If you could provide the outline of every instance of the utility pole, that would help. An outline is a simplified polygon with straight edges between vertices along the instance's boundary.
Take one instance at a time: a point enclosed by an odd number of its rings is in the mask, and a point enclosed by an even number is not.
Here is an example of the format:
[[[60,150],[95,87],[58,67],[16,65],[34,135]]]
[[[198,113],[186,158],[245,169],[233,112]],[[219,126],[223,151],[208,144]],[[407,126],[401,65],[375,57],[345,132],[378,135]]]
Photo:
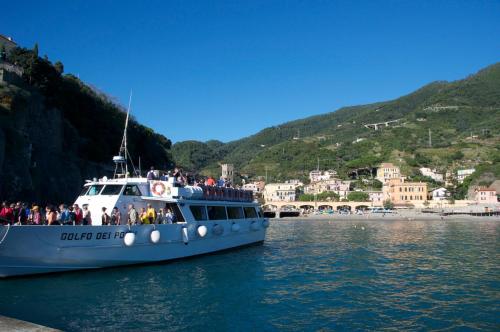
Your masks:
[[[319,156],[317,159],[317,171],[319,171]]]
[[[429,134],[429,148],[433,147],[432,146],[432,135],[430,127],[428,132]]]

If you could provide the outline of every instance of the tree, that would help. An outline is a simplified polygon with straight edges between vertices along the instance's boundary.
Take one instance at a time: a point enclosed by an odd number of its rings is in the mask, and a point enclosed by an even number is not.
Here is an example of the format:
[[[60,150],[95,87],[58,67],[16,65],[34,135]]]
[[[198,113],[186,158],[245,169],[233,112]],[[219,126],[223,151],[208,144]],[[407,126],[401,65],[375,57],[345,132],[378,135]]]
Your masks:
[[[430,202],[426,200],[427,201],[424,201],[423,205],[427,208],[430,204]]]
[[[36,58],[38,58],[38,54],[39,50],[38,47],[38,43],[35,43],[34,47],[33,48],[33,56]]]
[[[389,210],[394,208],[394,205],[390,199],[388,199],[384,201],[383,204],[383,205],[385,209],[389,209]]]
[[[362,202],[370,201],[369,200],[369,194],[365,192],[353,191],[355,192],[350,192],[347,197],[349,201]]]
[[[0,60],[1,60],[5,61],[7,57],[6,48],[5,50],[5,45],[2,44],[0,50]]]
[[[62,62],[58,61],[56,63],[55,61],[54,67],[59,74],[62,74],[64,71],[64,64],[63,66]]]

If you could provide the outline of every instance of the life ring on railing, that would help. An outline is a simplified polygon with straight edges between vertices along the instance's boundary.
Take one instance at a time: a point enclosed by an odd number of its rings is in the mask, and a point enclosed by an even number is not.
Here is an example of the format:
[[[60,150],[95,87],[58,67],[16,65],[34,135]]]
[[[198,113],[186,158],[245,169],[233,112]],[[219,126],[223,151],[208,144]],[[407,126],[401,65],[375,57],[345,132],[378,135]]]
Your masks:
[[[159,181],[155,182],[154,182],[151,187],[152,193],[156,196],[161,196],[165,193],[166,189],[165,184]]]

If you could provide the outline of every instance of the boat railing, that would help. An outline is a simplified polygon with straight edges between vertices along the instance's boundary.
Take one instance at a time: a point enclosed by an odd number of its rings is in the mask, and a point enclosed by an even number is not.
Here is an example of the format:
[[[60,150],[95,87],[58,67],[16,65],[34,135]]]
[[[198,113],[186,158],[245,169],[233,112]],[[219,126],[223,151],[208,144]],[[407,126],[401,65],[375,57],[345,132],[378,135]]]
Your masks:
[[[197,186],[178,186],[174,183],[156,180],[149,181],[150,191],[150,195],[154,197],[175,198],[180,198],[194,200],[225,201],[250,202],[254,201],[253,191],[226,187],[201,185]]]
[[[209,200],[222,201],[220,200],[228,201],[232,201],[251,202],[254,200],[252,191],[240,189],[224,187],[212,186],[207,186],[203,185],[198,187],[202,188],[203,194],[200,198],[204,200]]]

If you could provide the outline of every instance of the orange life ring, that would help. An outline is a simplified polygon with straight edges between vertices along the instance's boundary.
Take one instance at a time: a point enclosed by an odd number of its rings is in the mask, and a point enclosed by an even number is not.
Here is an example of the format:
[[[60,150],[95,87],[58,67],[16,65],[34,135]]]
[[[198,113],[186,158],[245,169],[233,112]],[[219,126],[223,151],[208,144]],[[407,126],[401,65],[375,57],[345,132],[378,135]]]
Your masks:
[[[155,182],[154,182],[151,187],[152,193],[157,196],[162,196],[163,194],[166,190],[165,184],[159,181]]]

